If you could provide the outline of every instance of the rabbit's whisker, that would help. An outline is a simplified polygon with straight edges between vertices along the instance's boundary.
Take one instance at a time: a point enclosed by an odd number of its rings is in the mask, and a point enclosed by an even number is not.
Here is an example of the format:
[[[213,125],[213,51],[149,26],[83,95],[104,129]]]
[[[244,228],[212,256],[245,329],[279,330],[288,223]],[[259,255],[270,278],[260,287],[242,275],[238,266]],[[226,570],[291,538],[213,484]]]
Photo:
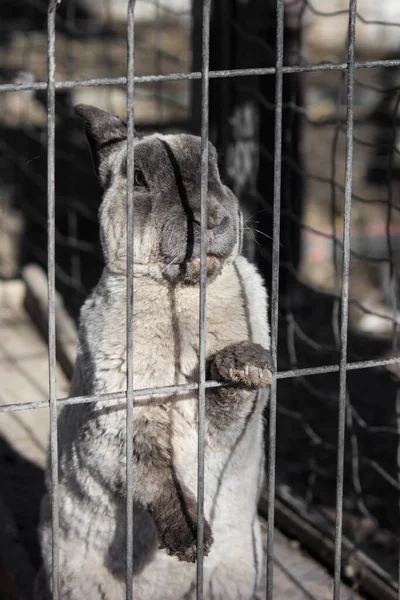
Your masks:
[[[178,259],[176,256],[171,262],[166,265],[166,268],[170,266],[179,260]]]

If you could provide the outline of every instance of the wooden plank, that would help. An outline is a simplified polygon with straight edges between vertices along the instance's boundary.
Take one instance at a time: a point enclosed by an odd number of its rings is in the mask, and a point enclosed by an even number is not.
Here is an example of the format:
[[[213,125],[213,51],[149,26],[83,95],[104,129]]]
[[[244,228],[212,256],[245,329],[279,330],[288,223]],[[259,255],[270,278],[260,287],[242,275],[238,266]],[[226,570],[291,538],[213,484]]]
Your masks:
[[[47,278],[46,274],[40,266],[35,264],[25,266],[21,274],[26,286],[25,307],[31,318],[38,328],[44,339],[47,340],[48,325],[47,284]],[[57,360],[63,369],[68,378],[72,377],[74,363],[76,357],[77,329],[73,320],[66,311],[63,300],[60,294],[56,292],[55,297],[56,343]]]
[[[279,531],[275,529],[274,546],[275,565],[274,570],[274,600],[331,600],[333,596],[333,582],[331,574],[325,568],[302,549],[298,541],[290,539]],[[360,596],[346,585],[341,584],[341,600],[360,600]],[[265,549],[267,538],[267,521],[261,520]]]
[[[327,533],[327,529],[318,524],[317,518],[313,520],[312,509],[303,507],[299,504],[294,507],[280,498],[276,498],[275,507],[275,523],[283,532],[300,541],[302,545],[313,553],[328,569],[332,571],[334,555],[334,538]],[[343,540],[342,565],[342,576],[362,593],[367,593],[369,597],[379,600],[398,600],[397,592],[393,587],[386,573],[362,551],[353,552],[353,545],[345,536]],[[264,517],[267,513],[267,498],[264,490],[260,503],[260,512]]]
[[[49,432],[49,412],[47,408],[15,412],[0,413],[0,598],[10,600],[26,600],[30,599],[34,574],[40,557],[36,534],[40,501],[44,488],[43,475]],[[48,371],[47,346],[37,331],[23,307],[26,290],[23,281],[0,281],[0,404],[48,400]],[[57,365],[57,395],[67,396],[69,384],[61,368]]]
[[[0,333],[0,379],[1,383],[0,404],[47,400],[48,396],[48,377],[47,346],[38,334],[23,306],[25,287],[22,281],[0,282],[0,302],[1,310]],[[39,465],[44,465],[49,433],[48,408],[0,414],[0,435],[21,455]],[[69,383],[61,369],[57,365],[57,396],[64,396],[68,394]]]

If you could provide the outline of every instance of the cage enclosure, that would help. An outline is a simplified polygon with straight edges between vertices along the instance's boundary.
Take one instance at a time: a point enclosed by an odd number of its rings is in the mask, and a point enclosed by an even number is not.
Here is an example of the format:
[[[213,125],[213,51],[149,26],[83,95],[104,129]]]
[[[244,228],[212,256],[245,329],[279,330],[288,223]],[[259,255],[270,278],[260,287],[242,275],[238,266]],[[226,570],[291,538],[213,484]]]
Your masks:
[[[322,0],[221,0],[211,5],[209,60],[209,138],[217,147],[223,179],[239,197],[244,216],[245,254],[259,266],[270,292],[273,341],[277,359],[276,387],[266,425],[269,470],[260,511],[271,518],[275,506],[269,485],[276,476],[275,522],[281,529],[292,535],[338,575],[342,574],[356,589],[379,600],[398,597],[400,473],[400,417],[398,327],[400,225],[399,198],[400,10],[395,1],[383,0],[376,6],[368,1]],[[73,322],[85,297],[97,282],[103,266],[97,220],[101,191],[93,171],[80,120],[73,114],[73,106],[82,101],[126,117],[126,89],[127,1],[70,0],[57,6],[55,22],[55,286]],[[48,127],[48,5],[44,0],[3,0],[0,9],[0,197],[1,219],[0,278],[17,278],[27,265],[36,264],[46,271],[48,263]],[[190,0],[137,0],[135,10],[135,123],[137,134],[184,131],[201,134],[204,3]],[[279,32],[277,8],[284,6],[283,30]],[[37,549],[33,541],[29,547],[35,566]],[[1,411],[15,410],[2,400]]]

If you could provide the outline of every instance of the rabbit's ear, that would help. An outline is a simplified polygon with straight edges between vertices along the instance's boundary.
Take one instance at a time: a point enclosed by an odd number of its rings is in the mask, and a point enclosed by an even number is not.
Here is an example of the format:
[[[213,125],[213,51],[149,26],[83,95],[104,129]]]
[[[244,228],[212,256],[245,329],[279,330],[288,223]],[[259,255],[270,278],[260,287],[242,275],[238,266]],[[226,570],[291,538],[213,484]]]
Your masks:
[[[118,149],[120,144],[126,140],[127,136],[127,126],[119,117],[95,107],[83,104],[80,104],[75,107],[75,112],[85,120],[85,131],[92,155],[96,172],[103,186],[107,179],[107,160],[114,151]]]

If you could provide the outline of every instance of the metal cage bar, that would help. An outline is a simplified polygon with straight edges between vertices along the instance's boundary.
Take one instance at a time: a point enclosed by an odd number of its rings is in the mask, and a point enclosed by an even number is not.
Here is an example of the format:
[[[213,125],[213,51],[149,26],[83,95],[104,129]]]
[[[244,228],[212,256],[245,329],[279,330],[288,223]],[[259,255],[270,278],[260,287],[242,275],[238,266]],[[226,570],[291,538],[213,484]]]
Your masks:
[[[133,320],[134,290],[134,196],[133,192],[134,184],[134,12],[136,0],[128,0],[127,28],[127,92],[126,96],[127,102],[127,245],[127,280],[126,303],[127,382],[126,427],[126,522],[127,526],[126,535],[126,600],[132,600],[133,596],[133,468],[133,406],[134,402],[133,391],[134,382],[133,378],[134,328]]]
[[[294,369],[279,371],[275,374],[276,379],[287,379],[339,372],[340,368],[339,365],[328,365],[326,366]],[[192,383],[190,384],[184,384],[137,389],[132,392],[133,398],[139,398],[150,395],[154,395],[173,394],[198,389],[198,383]],[[57,406],[61,407],[66,405],[96,402],[100,399],[105,402],[120,399],[126,399],[127,395],[126,392],[117,392],[115,393],[107,393],[96,396],[80,396],[57,398]],[[385,359],[378,359],[346,363],[346,370],[350,371],[378,367],[385,367],[391,365],[395,365],[400,363],[400,357]],[[49,406],[49,402],[45,400],[43,401],[27,402],[7,404],[0,405],[0,413],[11,412],[18,412],[24,410],[30,410],[38,408],[44,408]],[[220,382],[212,381],[207,381],[205,385],[206,389],[221,387],[226,386]]]
[[[59,596],[59,523],[58,454],[57,413],[56,386],[56,335],[55,312],[55,24],[57,4],[57,0],[50,0],[48,12],[48,48],[47,57],[48,61],[47,114],[48,118],[47,139],[47,197],[48,215],[47,220],[48,228],[47,232],[48,236],[47,254],[48,262],[48,346],[49,368],[49,395],[50,417],[50,453],[51,475],[51,503],[52,525],[52,591],[54,600],[58,600]]]
[[[345,176],[345,206],[344,211],[343,254],[341,312],[340,349],[340,373],[338,434],[337,469],[336,500],[335,547],[334,570],[334,600],[340,600],[340,588],[342,549],[343,510],[344,474],[344,459],[346,416],[346,401],[347,397],[346,376],[348,329],[349,287],[350,255],[350,235],[352,188],[353,133],[354,101],[354,74],[356,10],[357,0],[350,0],[348,38],[347,100]]]
[[[208,164],[209,146],[208,142],[209,116],[209,57],[210,23],[211,0],[204,0],[203,7],[202,32],[202,75],[201,98],[201,213],[200,217],[201,227],[200,252],[200,286],[199,309],[199,375],[198,398],[198,468],[197,491],[197,548],[196,571],[196,600],[202,600],[203,596],[204,529],[204,471],[205,449],[205,421],[206,369],[206,295],[207,273],[206,257],[207,249],[207,203],[208,181]]]
[[[56,90],[84,87],[111,86],[127,85],[127,77],[106,77],[104,78],[94,78],[58,81],[54,84]],[[347,63],[323,63],[321,64],[314,64],[294,66],[287,65],[282,67],[282,73],[286,74],[312,72],[346,71],[348,67]],[[166,81],[197,80],[202,78],[202,72],[194,71],[196,72],[179,73],[175,73],[160,75],[154,75],[134,76],[134,83],[153,83]],[[274,75],[276,71],[275,67],[268,67],[264,68],[220,70],[213,71],[209,71],[209,78],[213,79],[235,77],[242,77],[258,75]],[[0,84],[0,92],[14,92],[23,91],[46,90],[48,85],[46,81],[24,84]],[[353,64],[355,69],[375,68],[380,67],[387,68],[400,67],[400,59],[383,59],[381,60],[357,61]]]
[[[269,402],[268,457],[268,527],[267,550],[267,600],[272,600],[273,596],[274,537],[275,495],[276,449],[276,415],[277,381],[276,375],[277,367],[278,329],[279,309],[279,269],[281,194],[281,162],[282,140],[283,66],[284,20],[284,7],[283,0],[277,0],[276,64],[275,71],[275,97],[274,170],[273,224],[273,242],[271,293],[271,349],[273,373]]]

